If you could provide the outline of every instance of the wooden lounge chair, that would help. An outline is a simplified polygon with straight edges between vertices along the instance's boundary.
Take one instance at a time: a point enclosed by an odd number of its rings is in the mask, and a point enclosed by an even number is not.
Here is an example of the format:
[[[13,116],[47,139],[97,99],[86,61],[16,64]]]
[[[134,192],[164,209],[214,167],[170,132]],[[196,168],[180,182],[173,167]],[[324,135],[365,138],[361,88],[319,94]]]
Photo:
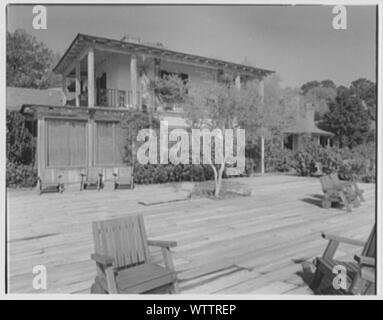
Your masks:
[[[56,171],[58,170],[50,169],[45,169],[40,171],[37,180],[37,190],[40,195],[43,193],[53,193],[57,192],[62,193],[64,190],[64,185],[61,180],[62,175]]]
[[[363,194],[364,190],[361,190],[358,186],[355,180],[353,179],[350,181],[340,181],[340,180],[337,173],[332,173],[330,176],[331,178],[334,182],[337,187],[341,188],[349,188],[353,190],[356,194],[357,197],[359,197],[360,201],[363,202],[365,201]]]
[[[94,222],[93,230],[95,253],[90,256],[96,262],[97,268],[97,275],[91,289],[91,293],[119,293],[134,294],[151,292],[165,289],[169,292],[173,293],[177,293],[176,280],[176,275],[171,255],[170,248],[178,244],[173,241],[147,240],[143,218],[141,214],[137,214],[118,219]],[[165,264],[163,267],[150,261],[150,258],[148,246],[156,246],[161,248]]]
[[[331,175],[327,175],[320,178],[320,182],[322,187],[322,190],[324,194],[322,202],[322,207],[326,209],[330,208],[333,202],[341,202],[345,205],[348,212],[352,211],[351,210],[351,203],[355,207],[359,206],[359,200],[357,199],[357,195],[355,191],[348,185],[337,185],[332,178]]]
[[[97,189],[98,191],[104,187],[102,168],[93,167],[89,167],[91,168],[88,168],[86,174],[85,173],[81,173],[81,181],[80,190],[86,190]]]
[[[374,226],[367,241],[365,242],[322,233],[322,238],[330,240],[322,256],[315,259],[316,270],[313,282],[312,287],[316,293],[322,293],[347,294],[362,295],[375,294],[375,266],[376,244],[376,227]],[[361,254],[353,256],[355,261],[348,262],[335,259],[335,253],[340,243],[344,243],[357,246],[363,247]],[[346,288],[334,288],[333,283],[335,277],[334,266],[343,266],[346,271]]]
[[[132,189],[134,188],[134,184],[133,167],[131,166],[125,166],[123,167],[119,167],[117,173],[113,173],[114,179],[114,190],[119,189]]]

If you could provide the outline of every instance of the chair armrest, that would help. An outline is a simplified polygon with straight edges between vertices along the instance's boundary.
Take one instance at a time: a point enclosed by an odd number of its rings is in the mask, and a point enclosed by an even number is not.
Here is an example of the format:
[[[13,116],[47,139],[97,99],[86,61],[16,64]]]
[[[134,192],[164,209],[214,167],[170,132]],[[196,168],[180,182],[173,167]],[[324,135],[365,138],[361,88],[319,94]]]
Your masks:
[[[99,263],[105,267],[111,266],[113,264],[114,260],[114,259],[110,257],[105,255],[95,254],[91,254],[91,259]]]
[[[360,265],[364,265],[372,267],[375,267],[376,263],[375,258],[358,255],[355,255],[354,258]]]
[[[345,243],[351,245],[359,246],[363,247],[365,244],[365,242],[353,239],[347,238],[342,237],[329,234],[326,234],[322,232],[322,237],[327,240],[331,240],[336,241],[340,243]]]
[[[147,240],[148,245],[151,246],[155,246],[163,248],[170,248],[175,247],[177,246],[177,242],[173,241],[155,240]]]
[[[363,279],[371,282],[373,283],[377,282],[375,280],[375,268],[369,267],[362,267],[361,270],[361,278]]]
[[[117,177],[119,175],[117,173],[113,173],[113,176]]]

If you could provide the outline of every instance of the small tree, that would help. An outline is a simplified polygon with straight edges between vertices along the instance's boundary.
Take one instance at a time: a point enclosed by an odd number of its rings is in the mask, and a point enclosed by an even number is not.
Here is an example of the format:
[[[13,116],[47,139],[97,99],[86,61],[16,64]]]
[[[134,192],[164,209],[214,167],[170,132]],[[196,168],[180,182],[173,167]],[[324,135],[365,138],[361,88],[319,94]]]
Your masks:
[[[267,116],[266,108],[261,102],[261,98],[258,91],[254,85],[249,85],[247,89],[238,90],[235,86],[224,83],[219,83],[207,81],[197,86],[192,87],[186,103],[186,114],[193,128],[202,130],[205,128],[211,131],[218,129],[223,134],[215,138],[223,140],[216,142],[225,145],[224,136],[225,129],[237,129],[235,128],[249,129],[246,133],[246,139],[250,139],[264,124],[263,121]],[[224,171],[230,163],[229,154],[228,150],[225,150],[224,154],[217,159],[217,154],[212,155],[212,159],[207,159],[214,173],[215,187],[214,193],[215,197],[219,197]],[[212,150],[215,150],[215,145],[212,143]],[[233,147],[237,147],[234,142]],[[242,150],[237,148],[237,152]]]

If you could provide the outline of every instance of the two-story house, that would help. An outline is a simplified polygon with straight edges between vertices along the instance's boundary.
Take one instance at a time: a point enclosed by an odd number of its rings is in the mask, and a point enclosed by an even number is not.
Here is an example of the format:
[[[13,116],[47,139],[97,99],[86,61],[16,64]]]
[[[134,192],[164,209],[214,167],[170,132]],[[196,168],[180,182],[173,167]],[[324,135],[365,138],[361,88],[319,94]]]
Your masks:
[[[121,115],[131,108],[145,111],[148,107],[153,108],[160,119],[168,121],[169,126],[185,126],[182,115],[176,106],[161,106],[145,87],[148,79],[154,79],[170,74],[175,74],[188,83],[200,82],[205,79],[219,81],[223,74],[230,74],[238,88],[250,81],[257,80],[260,93],[263,97],[263,79],[273,71],[168,49],[161,44],[150,44],[128,37],[116,40],[82,34],[78,34],[54,69],[56,73],[61,74],[63,79],[63,90],[67,95],[67,103],[63,106],[44,106],[34,105],[24,106],[23,111],[31,119],[37,122],[37,155],[38,171],[53,169],[60,172],[65,182],[74,182],[79,180],[79,173],[88,167],[104,167],[106,178],[110,178],[115,168],[123,164],[126,135],[120,125]],[[72,85],[74,91],[69,93]]]

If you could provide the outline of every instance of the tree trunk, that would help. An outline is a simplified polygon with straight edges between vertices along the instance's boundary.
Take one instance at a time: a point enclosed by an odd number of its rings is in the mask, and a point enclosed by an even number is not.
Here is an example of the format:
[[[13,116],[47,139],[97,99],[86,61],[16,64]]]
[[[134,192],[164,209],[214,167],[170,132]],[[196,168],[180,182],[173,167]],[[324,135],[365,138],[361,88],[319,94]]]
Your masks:
[[[214,195],[217,199],[219,197],[221,189],[222,183],[222,178],[225,167],[225,166],[226,165],[222,164],[218,172],[217,172],[215,168],[215,190]]]

